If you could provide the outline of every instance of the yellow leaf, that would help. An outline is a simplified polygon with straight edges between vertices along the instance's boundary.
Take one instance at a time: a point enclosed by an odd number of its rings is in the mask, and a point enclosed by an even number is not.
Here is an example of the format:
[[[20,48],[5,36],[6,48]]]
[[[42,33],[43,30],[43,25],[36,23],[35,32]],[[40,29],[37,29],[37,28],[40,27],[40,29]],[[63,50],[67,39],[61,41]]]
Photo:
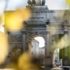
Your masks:
[[[66,0],[66,2],[69,6],[70,4],[70,0]]]
[[[22,23],[25,21],[29,19],[30,15],[31,14],[29,9],[27,8],[23,9],[19,9],[15,11],[6,11],[4,17],[5,15],[5,27],[7,31],[14,32],[18,31],[25,27],[26,26]]]
[[[8,42],[8,37],[6,33],[2,32],[0,32],[0,64],[2,64],[5,60],[7,56],[9,51]]]

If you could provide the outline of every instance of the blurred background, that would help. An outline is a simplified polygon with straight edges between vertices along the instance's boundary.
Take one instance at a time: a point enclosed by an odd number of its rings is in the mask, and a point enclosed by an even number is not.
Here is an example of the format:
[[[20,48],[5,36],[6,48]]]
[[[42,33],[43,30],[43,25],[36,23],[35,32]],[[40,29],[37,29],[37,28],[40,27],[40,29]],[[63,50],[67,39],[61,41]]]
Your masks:
[[[0,64],[0,68],[14,68],[16,70],[69,70],[70,68],[70,28],[69,30],[70,22],[70,16],[69,5],[63,0],[51,0],[53,1],[47,0],[38,0],[40,1],[34,0],[1,0],[0,5],[1,19],[3,20],[0,20],[1,26],[0,32],[3,32],[7,34],[8,36],[8,42],[7,42],[9,46],[7,50],[8,50],[8,55],[6,57],[4,62]],[[2,40],[2,36],[3,37],[1,34],[1,38],[0,40]],[[0,43],[1,45],[2,43],[0,41]],[[3,47],[5,46],[7,45],[3,45]],[[3,17],[1,16],[4,15]],[[3,51],[4,47],[2,50]],[[4,38],[3,40],[5,40]],[[3,42],[4,44],[4,41]]]

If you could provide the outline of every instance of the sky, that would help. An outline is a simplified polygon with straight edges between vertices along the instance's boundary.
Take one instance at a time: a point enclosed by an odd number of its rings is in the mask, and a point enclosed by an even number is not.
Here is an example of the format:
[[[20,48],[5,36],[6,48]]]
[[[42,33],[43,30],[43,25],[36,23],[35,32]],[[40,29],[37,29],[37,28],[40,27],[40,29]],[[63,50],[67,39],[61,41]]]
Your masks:
[[[46,4],[50,10],[62,10],[69,9],[69,7],[66,3],[66,0],[46,0]]]
[[[14,9],[19,8],[27,5],[27,0],[7,0],[8,1],[6,9],[9,10],[16,10]],[[1,0],[0,1],[0,12],[1,14],[4,10],[6,4],[6,0]]]
[[[66,4],[65,0],[46,0],[46,4],[49,9],[52,10],[61,10],[68,9],[70,7]],[[17,8],[22,7],[27,5],[27,1],[29,0],[8,0],[7,7],[6,9],[9,10],[15,10]],[[6,2],[6,0],[0,0],[0,12],[2,12],[4,10]]]

